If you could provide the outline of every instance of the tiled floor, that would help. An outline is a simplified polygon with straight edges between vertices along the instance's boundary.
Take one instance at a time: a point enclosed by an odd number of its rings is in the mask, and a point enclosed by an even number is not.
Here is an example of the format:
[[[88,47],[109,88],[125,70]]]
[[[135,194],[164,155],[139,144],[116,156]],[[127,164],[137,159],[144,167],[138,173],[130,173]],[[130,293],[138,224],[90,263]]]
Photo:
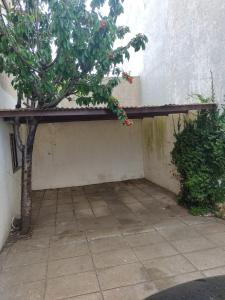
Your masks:
[[[34,193],[33,211],[33,221],[34,225],[32,237],[25,239],[21,239],[14,243],[9,243],[0,256],[0,300],[52,300],[56,299],[91,300],[140,300],[161,290],[178,284],[207,276],[225,274],[225,221],[213,218],[192,217],[182,208],[177,206],[172,195],[145,180],[130,181],[74,188],[42,191]]]

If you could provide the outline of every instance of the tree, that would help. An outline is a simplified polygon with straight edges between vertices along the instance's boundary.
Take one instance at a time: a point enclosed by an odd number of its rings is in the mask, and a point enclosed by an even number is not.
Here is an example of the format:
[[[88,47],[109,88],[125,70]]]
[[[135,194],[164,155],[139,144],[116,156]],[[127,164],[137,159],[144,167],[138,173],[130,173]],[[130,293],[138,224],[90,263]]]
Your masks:
[[[91,0],[89,4],[84,0],[11,0],[10,5],[8,0],[1,0],[0,13],[0,70],[13,77],[11,84],[17,91],[18,99],[16,108],[25,107],[38,110],[54,108],[66,97],[70,101],[72,96],[78,105],[91,105],[104,104],[115,113],[120,121],[127,125],[131,124],[118,100],[112,97],[113,88],[119,84],[121,75],[131,83],[133,78],[127,73],[122,71],[121,67],[125,59],[129,60],[129,51],[132,47],[135,51],[144,50],[147,39],[145,35],[139,34],[130,40],[126,46],[115,48],[115,41],[124,38],[129,31],[127,26],[117,26],[117,17],[123,13],[123,0]],[[22,208],[22,232],[26,233],[30,230],[31,218],[31,192],[32,160],[33,145],[38,124],[38,120],[34,118],[27,119],[27,133],[25,143],[20,136],[20,121],[17,117],[14,124],[18,146],[22,153],[22,194],[21,198]],[[106,15],[102,13],[103,5],[108,5],[109,11]],[[103,81],[104,77],[111,76],[107,82]]]

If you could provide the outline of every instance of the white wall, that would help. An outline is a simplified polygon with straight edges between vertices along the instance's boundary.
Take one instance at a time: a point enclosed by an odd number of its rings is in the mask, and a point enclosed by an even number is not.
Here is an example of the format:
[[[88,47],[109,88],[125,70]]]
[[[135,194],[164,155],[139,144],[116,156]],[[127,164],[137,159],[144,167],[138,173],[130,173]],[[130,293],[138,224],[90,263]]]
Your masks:
[[[66,187],[115,181],[138,178],[144,177],[143,164],[142,139],[142,127],[141,121],[135,121],[134,126],[130,127],[125,127],[118,121],[90,121],[88,122],[81,122],[40,125],[37,132],[34,150],[33,169],[33,189],[40,189]]]
[[[139,21],[143,20],[144,32],[149,36],[149,43],[144,54],[144,70],[141,74],[142,90],[142,99],[144,104],[186,103],[194,100],[188,96],[194,93],[200,93],[209,96],[211,87],[210,70],[213,72],[218,102],[223,102],[225,91],[225,75],[224,77],[225,55],[224,51],[225,45],[225,0],[142,0],[145,6],[144,13],[140,16]],[[132,4],[137,5],[134,0]]]
[[[113,91],[113,96],[114,96],[119,99],[122,105],[125,106],[131,107],[132,106],[140,106],[141,104],[141,89],[140,78],[139,76],[135,76],[132,84],[129,83],[125,80],[121,80],[121,82]]]
[[[136,27],[148,36],[149,41],[143,58],[139,57],[140,64],[145,67],[140,74],[141,82],[141,105],[147,105],[179,104],[197,102],[190,95],[198,93],[207,96],[211,96],[211,84],[210,69],[213,73],[217,101],[221,103],[224,101],[225,89],[225,37],[225,0],[141,0],[129,2],[131,15],[127,16],[127,23],[134,33]],[[179,191],[179,181],[172,175],[175,170],[171,163],[171,152],[174,141],[172,116],[167,117],[160,117],[143,120],[143,135],[144,169],[145,177],[150,180],[176,193]],[[138,16],[133,12],[138,11]],[[143,5],[144,9],[139,9]]]
[[[128,1],[124,1],[124,10],[125,14],[122,14],[118,19],[118,25],[127,26],[129,26],[130,30],[130,33],[126,34],[124,39],[119,41],[116,46],[125,46],[136,34],[141,33],[144,31],[144,25],[142,21],[142,17],[144,12],[145,7],[144,6],[143,0],[133,1],[135,0],[126,0]],[[136,51],[129,49],[131,55],[129,61],[125,61],[123,67],[125,71],[130,71],[132,76],[140,76],[140,75],[143,70],[143,51],[134,52]]]
[[[20,170],[13,175],[12,166],[11,155],[9,134],[11,129],[11,126],[0,119],[0,251],[8,236],[10,230],[12,218],[20,215]],[[7,92],[0,87],[0,108],[12,108],[15,106],[15,102],[14,98],[10,95],[9,91]],[[0,84],[4,83],[5,79],[4,78],[3,82],[1,77]]]
[[[126,80],[122,79],[121,80],[120,84],[116,87],[114,88],[113,92],[113,96],[117,98],[123,106],[140,106],[141,104],[141,91],[140,76],[135,76],[132,84],[128,83]],[[79,107],[76,103],[75,101],[69,101],[65,98],[59,105],[59,107],[70,108]],[[107,81],[107,80],[108,79],[104,80]]]
[[[100,183],[103,182],[117,181],[144,177],[143,162],[142,139],[141,121],[135,121],[135,125],[129,128],[125,127],[118,121],[99,121],[51,124],[40,125],[37,132],[34,150],[33,169],[33,189],[40,189],[66,187]],[[122,79],[120,86],[115,88],[113,95],[119,99],[124,106],[140,106],[140,77],[135,77],[132,85]],[[61,105],[63,107],[75,107],[74,102],[69,102],[65,99]]]

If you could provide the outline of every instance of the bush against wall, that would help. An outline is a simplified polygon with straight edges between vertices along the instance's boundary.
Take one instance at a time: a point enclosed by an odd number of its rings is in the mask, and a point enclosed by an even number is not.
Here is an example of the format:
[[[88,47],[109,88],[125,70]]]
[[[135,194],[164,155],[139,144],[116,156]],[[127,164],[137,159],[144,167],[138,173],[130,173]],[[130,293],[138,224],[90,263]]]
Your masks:
[[[184,126],[181,126],[181,119],[178,123],[178,129],[175,133],[176,140],[174,148],[172,152],[172,162],[176,165],[180,178],[181,190],[178,199],[179,203],[190,209],[193,214],[202,214],[215,210],[216,204],[225,202],[225,109],[220,110],[216,109],[212,111],[204,111],[198,112],[197,116],[194,120],[188,119],[184,119]]]

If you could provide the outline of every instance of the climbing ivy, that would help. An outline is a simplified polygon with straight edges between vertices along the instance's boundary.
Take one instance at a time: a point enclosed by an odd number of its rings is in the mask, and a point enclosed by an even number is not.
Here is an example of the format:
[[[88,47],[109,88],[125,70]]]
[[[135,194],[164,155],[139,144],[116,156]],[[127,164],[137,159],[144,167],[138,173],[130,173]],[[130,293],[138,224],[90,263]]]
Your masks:
[[[224,108],[220,110],[215,108],[214,110],[208,111],[202,111],[198,112],[196,118],[192,119],[184,119],[184,124],[182,127],[180,119],[178,123],[178,128],[175,134],[176,140],[174,148],[172,152],[172,161],[175,165],[180,176],[181,190],[178,199],[179,203],[189,208],[193,214],[204,214],[215,209],[217,203],[221,203],[225,201],[225,112]],[[204,97],[198,95],[199,100]]]

